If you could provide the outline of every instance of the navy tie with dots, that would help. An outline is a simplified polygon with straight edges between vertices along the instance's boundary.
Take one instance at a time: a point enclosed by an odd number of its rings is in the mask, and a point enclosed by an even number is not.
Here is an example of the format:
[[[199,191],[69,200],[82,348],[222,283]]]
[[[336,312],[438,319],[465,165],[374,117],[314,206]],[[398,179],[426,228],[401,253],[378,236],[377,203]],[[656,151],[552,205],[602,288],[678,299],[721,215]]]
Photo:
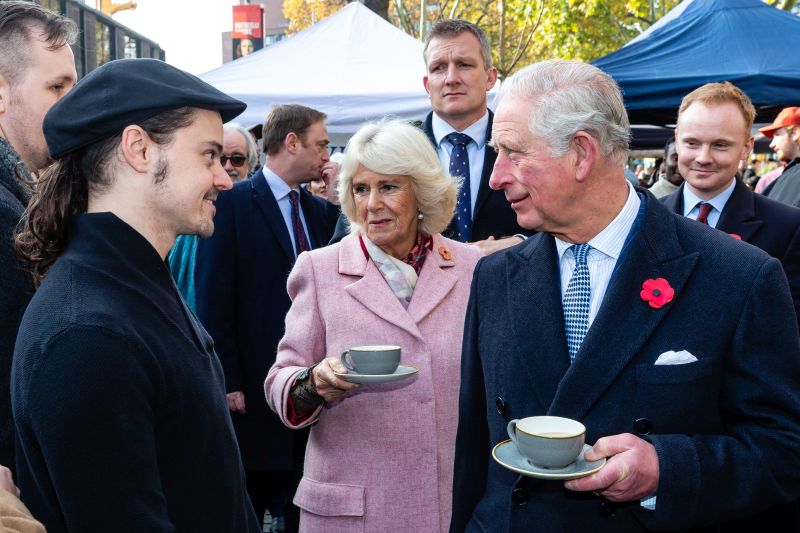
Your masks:
[[[445,137],[453,146],[450,158],[449,172],[453,176],[459,176],[463,178],[463,183],[459,191],[456,209],[455,227],[457,241],[467,242],[471,237],[472,219],[470,181],[470,168],[467,150],[467,146],[472,140],[467,134],[452,132]]]
[[[566,334],[570,361],[573,361],[589,328],[589,320],[591,297],[591,291],[590,278],[587,259],[591,246],[587,244],[576,244],[571,246],[572,251],[575,258],[575,267],[562,300]]]

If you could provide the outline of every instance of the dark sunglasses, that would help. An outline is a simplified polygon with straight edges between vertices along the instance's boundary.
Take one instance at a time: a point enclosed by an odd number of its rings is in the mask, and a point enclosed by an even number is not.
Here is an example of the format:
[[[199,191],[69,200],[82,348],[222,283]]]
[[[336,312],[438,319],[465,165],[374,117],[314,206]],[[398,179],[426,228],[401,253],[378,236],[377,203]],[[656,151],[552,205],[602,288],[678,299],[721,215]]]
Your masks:
[[[247,157],[240,155],[227,156],[223,155],[220,158],[220,162],[222,166],[226,165],[229,160],[233,166],[239,167],[245,164]]]

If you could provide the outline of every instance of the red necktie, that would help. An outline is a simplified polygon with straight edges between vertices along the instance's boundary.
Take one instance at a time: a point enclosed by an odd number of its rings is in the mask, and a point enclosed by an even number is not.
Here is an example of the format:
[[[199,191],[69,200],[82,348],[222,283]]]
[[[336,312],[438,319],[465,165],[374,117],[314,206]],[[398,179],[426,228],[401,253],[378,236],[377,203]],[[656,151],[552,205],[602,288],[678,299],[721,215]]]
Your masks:
[[[291,217],[296,246],[298,255],[302,252],[311,250],[311,247],[307,239],[300,216],[299,207],[299,196],[297,191],[293,190],[289,192],[289,196],[291,208]]]
[[[704,224],[708,225],[707,218],[710,212],[714,208],[711,204],[703,202],[699,203],[699,213],[696,220]]]

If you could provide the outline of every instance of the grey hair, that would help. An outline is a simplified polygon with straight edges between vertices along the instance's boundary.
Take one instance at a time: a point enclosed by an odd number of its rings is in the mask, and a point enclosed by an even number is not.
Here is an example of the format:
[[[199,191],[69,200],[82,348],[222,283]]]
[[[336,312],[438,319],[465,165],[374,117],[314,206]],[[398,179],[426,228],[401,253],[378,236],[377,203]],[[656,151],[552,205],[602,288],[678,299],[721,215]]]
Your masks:
[[[258,150],[254,139],[249,130],[240,124],[236,123],[228,123],[223,126],[224,130],[235,131],[241,134],[245,138],[247,149],[247,157],[248,171],[251,173],[258,163]]]
[[[460,180],[444,172],[438,156],[430,141],[421,129],[399,120],[386,120],[364,125],[347,143],[344,162],[342,163],[338,188],[342,211],[348,219],[351,234],[361,230],[356,211],[352,187],[352,182],[360,166],[379,174],[409,176],[419,212],[423,214],[423,219],[419,221],[419,230],[429,235],[440,233],[447,227],[453,217]]]
[[[622,95],[617,83],[607,74],[593,65],[577,61],[561,60],[547,60],[529,66],[517,72],[502,84],[499,101],[508,96],[523,98],[532,104],[528,121],[530,132],[546,141],[554,157],[563,156],[571,147],[574,134],[584,130],[597,140],[603,155],[615,164],[624,164],[628,151],[630,136],[630,126]]]

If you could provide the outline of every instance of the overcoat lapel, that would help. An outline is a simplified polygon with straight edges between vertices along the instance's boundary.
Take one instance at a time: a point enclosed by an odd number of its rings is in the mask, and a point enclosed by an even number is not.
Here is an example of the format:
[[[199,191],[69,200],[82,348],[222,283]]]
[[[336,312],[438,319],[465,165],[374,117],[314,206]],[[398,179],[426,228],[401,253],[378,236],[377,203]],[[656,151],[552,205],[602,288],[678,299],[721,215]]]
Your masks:
[[[489,196],[491,190],[489,184],[489,180],[492,174],[497,155],[493,148],[485,147],[484,152],[484,160],[480,183],[473,216],[474,219],[480,211]],[[486,144],[490,141],[491,137],[493,120],[493,114],[491,110],[487,112],[489,116],[486,134]]]
[[[555,243],[552,236],[541,233],[531,238],[509,257],[506,283],[507,294],[498,296],[506,299],[510,307],[508,315],[513,331],[515,348],[513,355],[525,372],[525,376],[531,384],[530,388],[546,410],[556,393],[558,385],[568,368],[569,363],[560,292],[560,278]],[[551,310],[548,314],[541,310]]]
[[[735,234],[741,237],[742,240],[748,242],[763,224],[763,221],[756,218],[753,194],[741,181],[737,179],[735,188],[731,196],[725,206],[717,224],[717,229],[730,234]]]
[[[266,221],[287,257],[293,265],[295,257],[287,227],[275,198],[267,183],[262,171],[260,170],[250,178],[250,184],[253,195],[253,199],[255,203],[264,216]]]
[[[405,330],[416,337],[422,339],[421,333],[408,311],[401,304],[390,288],[374,263],[366,259],[360,246],[357,235],[350,235],[341,241],[339,252],[339,273],[344,275],[359,276],[356,280],[344,288],[347,293],[376,316],[392,324]]]
[[[433,251],[429,252],[424,263],[411,301],[407,311],[413,320],[418,324],[438,306],[452,290],[457,281],[456,275],[451,272],[454,262],[445,260],[437,250],[443,243],[437,235],[433,242]]]
[[[677,239],[675,216],[650,195],[645,222],[631,243],[630,248],[607,290],[603,303],[572,364],[559,385],[548,413],[581,419],[609,387],[640,350],[657,326],[669,312],[673,304],[669,303],[658,309],[650,307],[640,296],[643,282],[648,279],[665,278],[675,291],[675,299],[680,298],[682,290],[696,264],[698,253],[685,255]]]

